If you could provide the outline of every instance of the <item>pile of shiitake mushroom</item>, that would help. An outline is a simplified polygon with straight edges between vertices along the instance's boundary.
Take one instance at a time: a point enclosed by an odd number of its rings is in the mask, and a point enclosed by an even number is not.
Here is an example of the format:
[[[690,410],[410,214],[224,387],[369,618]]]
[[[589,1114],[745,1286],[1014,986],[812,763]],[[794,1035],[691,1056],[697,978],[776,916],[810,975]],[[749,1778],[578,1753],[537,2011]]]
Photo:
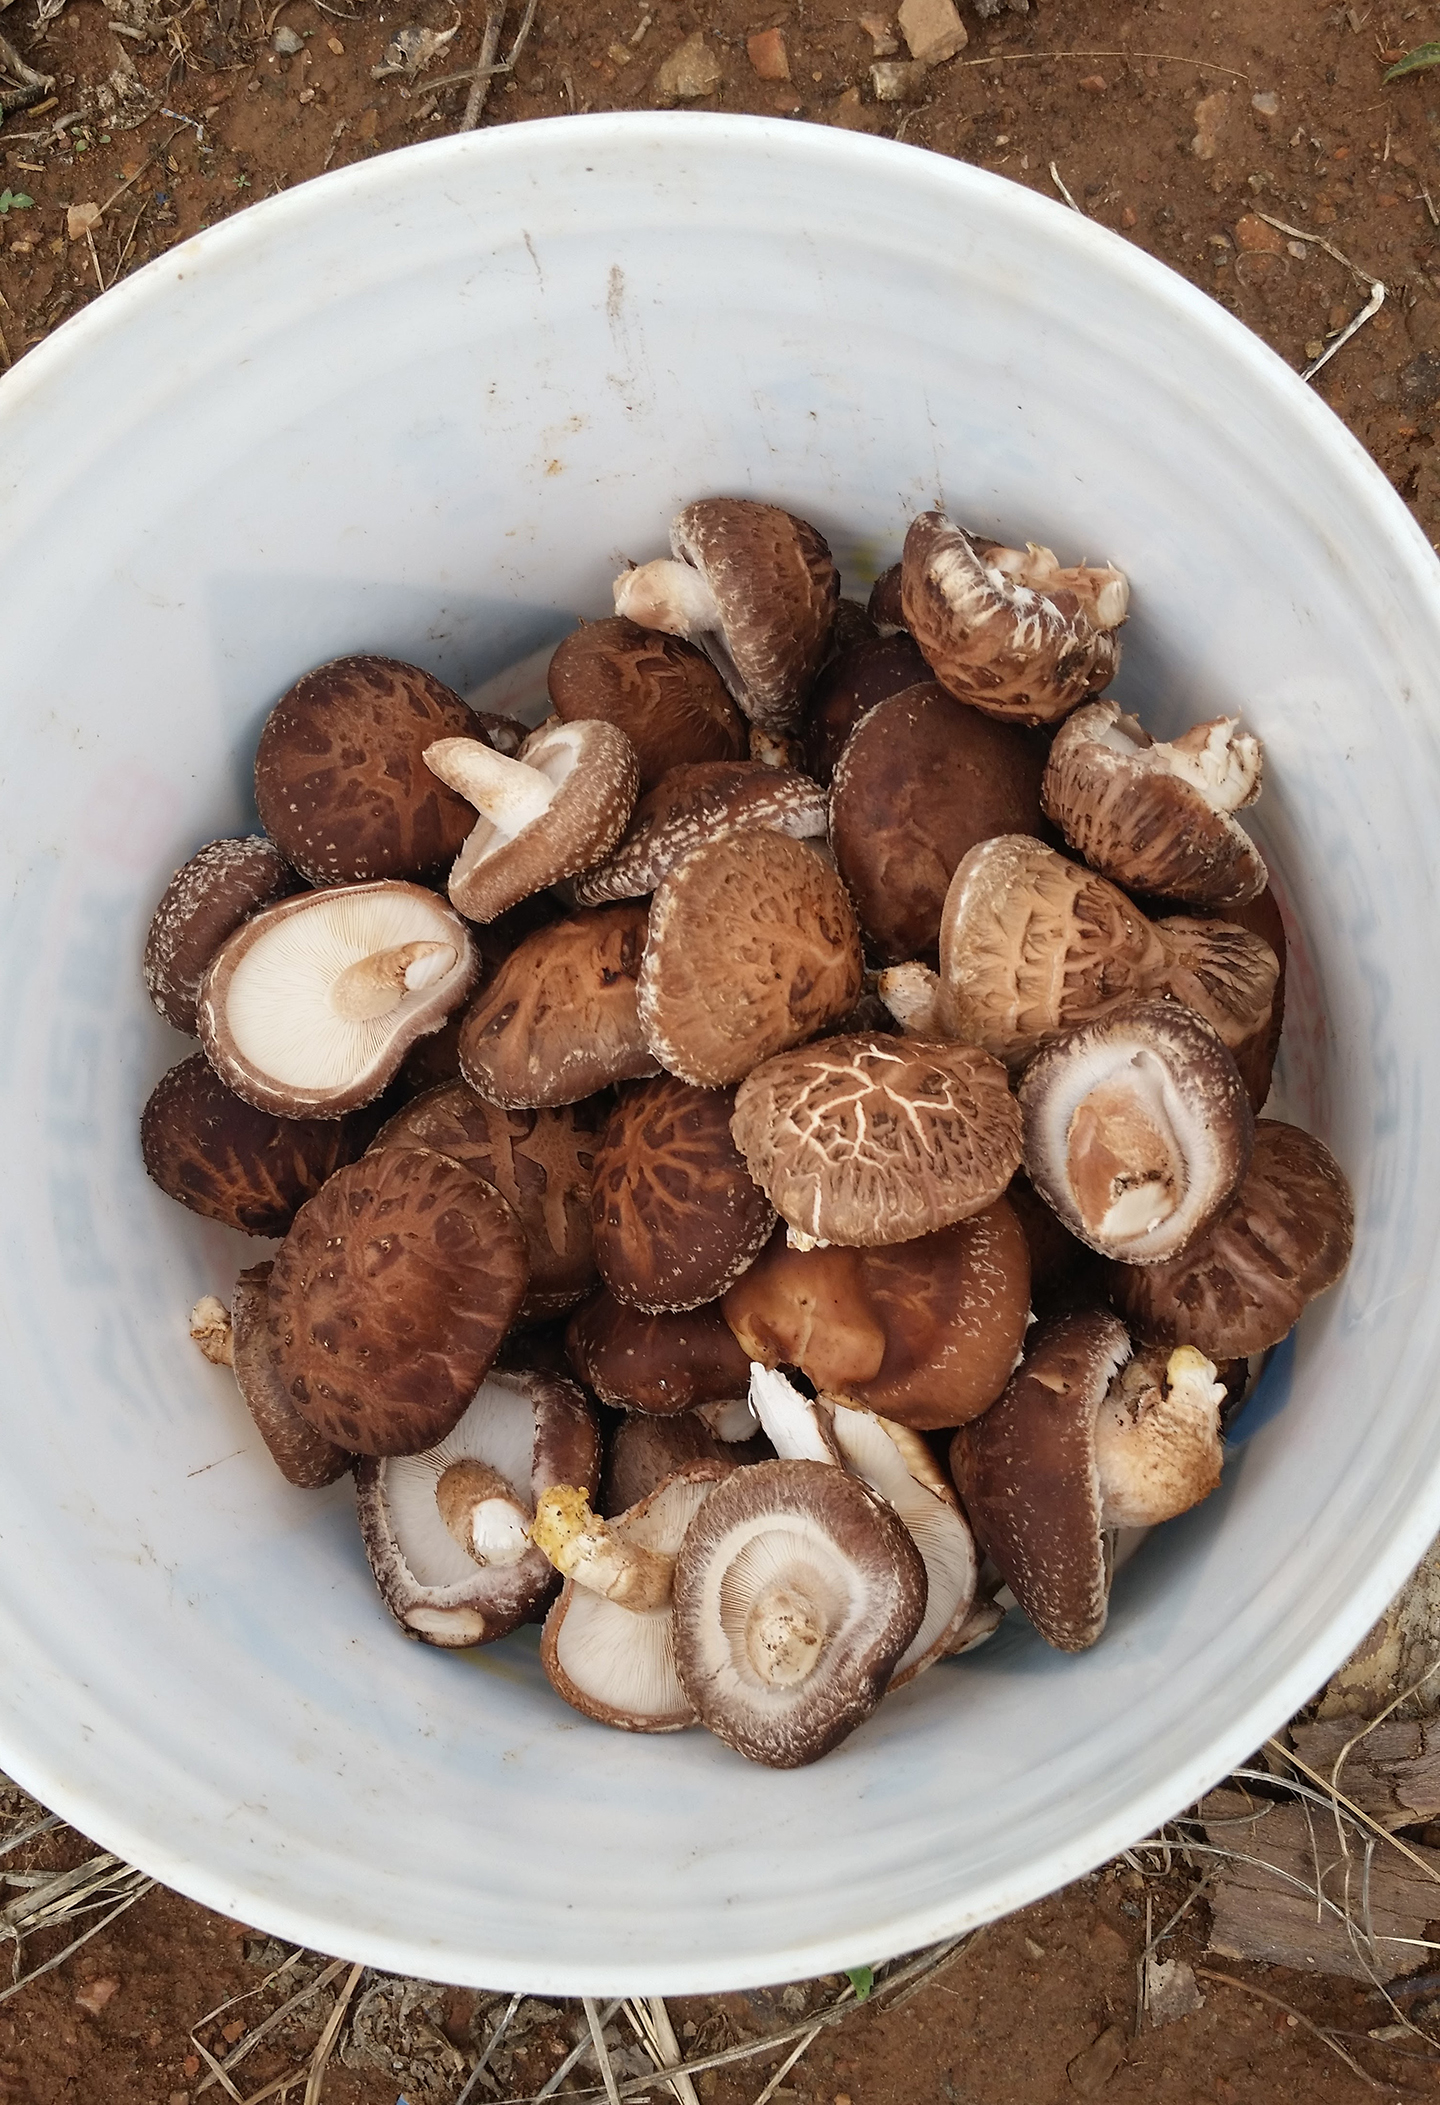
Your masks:
[[[703,1724],[752,1759],[794,1767],[828,1751],[914,1673],[985,1638],[1016,1602],[1051,1645],[1080,1650],[1102,1634],[1117,1545],[1201,1499],[1220,1481],[1223,1427],[1262,1356],[1345,1267],[1353,1228],[1346,1181],[1318,1140],[1261,1117],[1281,1026],[1286,938],[1261,857],[1234,815],[1260,793],[1260,743],[1224,717],[1161,743],[1099,692],[1115,672],[1129,589],[1121,572],[993,544],[925,512],[865,608],[841,599],[829,550],[814,528],[769,504],[712,498],[675,519],[671,557],[626,572],[612,618],[581,624],[550,661],[551,717],[537,729],[475,712],[424,670],[372,655],[343,658],[302,677],[266,720],[254,770],[263,837],[211,842],[171,880],[151,925],[144,972],[159,1011],[202,1047],[160,1080],[141,1118],[145,1166],[173,1198],[280,1247],[191,1319],[202,1349],[225,1362],[287,1480],[317,1487],[353,1470],[362,1534],[384,1601],[409,1636],[464,1647],[544,1618],[543,1661],[559,1694],[586,1714],[640,1732]]]

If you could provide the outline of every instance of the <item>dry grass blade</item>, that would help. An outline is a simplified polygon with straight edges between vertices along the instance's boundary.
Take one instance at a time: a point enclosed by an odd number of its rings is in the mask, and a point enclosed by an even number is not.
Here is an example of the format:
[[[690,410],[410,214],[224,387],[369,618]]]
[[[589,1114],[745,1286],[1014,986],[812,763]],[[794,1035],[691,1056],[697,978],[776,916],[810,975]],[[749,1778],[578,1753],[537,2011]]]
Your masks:
[[[1272,1739],[1266,1742],[1267,1746],[1297,1768],[1355,1819],[1397,1850],[1429,1878],[1440,1883],[1440,1874],[1428,1863],[1398,1837],[1384,1828],[1343,1793],[1327,1784],[1325,1778],[1313,1769],[1299,1756]],[[1285,1779],[1275,1779],[1283,1783]]]
[[[197,2038],[193,2029],[189,2034],[190,2041],[196,2052],[207,2063],[212,2075],[212,2079],[221,2083],[228,2095],[242,2105],[241,2094],[211,2051]]]
[[[488,9],[486,14],[480,56],[466,102],[459,129],[464,133],[477,128],[487,101],[504,19],[504,5],[502,0],[501,4]]]
[[[508,2006],[495,2026],[479,2059],[470,2072],[454,2105],[465,2105],[476,2089],[494,2053],[508,2029],[522,2001],[522,1992],[517,1992],[511,1996]]]
[[[319,2105],[327,2065],[342,2023],[364,1969],[362,1961],[352,1966],[332,2012],[318,2041],[310,2064],[304,2097],[304,2105]]]
[[[147,1877],[113,1909],[85,1932],[40,1966],[21,1976],[0,1993],[0,2003],[7,2001],[35,1980],[65,1963],[77,1949],[106,1928],[147,1893],[157,1882]]]
[[[588,2037],[575,2046],[572,2051],[553,2073],[531,2103],[537,2105],[557,2092],[560,2085],[576,2066],[588,2050],[590,2043]],[[608,2005],[601,2015],[601,2026],[610,2023],[621,2006],[621,1999],[617,1999]]]
[[[1267,1991],[1228,1975],[1197,1966],[1193,1970],[1197,1978],[1226,1985],[1284,2011],[1347,2064],[1370,2088],[1380,2091],[1393,2091],[1394,2087],[1381,2082],[1372,2076],[1342,2048],[1334,2037],[1281,1999]]]
[[[47,1832],[61,1824],[59,1815],[47,1814],[44,1818],[29,1825],[18,1834],[7,1837],[0,1845],[0,1855],[4,1855]],[[8,304],[0,298],[0,305],[6,305],[8,312]]]
[[[243,2101],[243,2105],[263,2105],[265,2101],[289,2091],[305,2080],[306,2071],[303,2067],[284,2077],[276,2079],[252,2094]]]
[[[1136,59],[1189,65],[1199,69],[1223,74],[1233,79],[1248,82],[1249,75],[1216,63],[1183,55],[1130,50],[1073,50],[1069,51],[996,53],[959,62],[963,68],[1015,62],[1039,62],[1050,60]]]
[[[648,2019],[645,2030],[652,2033],[662,2069],[676,2069],[684,2058],[663,1997],[647,1998],[640,2011],[642,2022]],[[685,2074],[671,2078],[670,2087],[680,2105],[699,2105],[698,2094],[690,2077]]]
[[[774,2073],[756,2100],[754,2105],[766,2105],[782,2083],[784,2078],[802,2057],[824,2028],[823,2024],[813,2026]]]
[[[619,2105],[619,2093],[595,1998],[583,1997],[582,2004],[609,2105]]]
[[[324,1989],[345,1970],[346,1962],[341,1960],[333,1962],[307,1986],[300,1989],[264,2021],[252,2029],[224,2060],[221,2066],[227,2072],[232,2071],[265,2037],[276,2029],[295,2008]],[[298,1951],[260,1985],[262,1990],[287,1969],[302,1955]],[[207,2075],[197,2088],[196,2097],[200,2096],[212,2086],[216,2079],[213,2075]],[[196,2030],[229,2005],[223,2003],[219,2008],[197,2022]]]

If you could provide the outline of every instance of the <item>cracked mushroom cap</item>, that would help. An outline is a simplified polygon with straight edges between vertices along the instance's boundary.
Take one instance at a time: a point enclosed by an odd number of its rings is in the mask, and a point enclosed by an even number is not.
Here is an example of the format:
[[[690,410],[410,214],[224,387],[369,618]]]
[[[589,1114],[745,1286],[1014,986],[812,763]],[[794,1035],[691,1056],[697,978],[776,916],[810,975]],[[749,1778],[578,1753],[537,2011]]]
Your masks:
[[[203,1053],[197,1052],[161,1077],[143,1109],[140,1128],[141,1151],[147,1173],[162,1190],[200,1215],[252,1236],[284,1236],[301,1204],[314,1195],[337,1169],[361,1156],[374,1130],[375,1116],[359,1111],[340,1118],[294,1119],[255,1108],[226,1087]]]
[[[747,727],[714,667],[699,649],[679,638],[617,616],[583,625],[560,643],[551,659],[547,679],[551,705],[563,721],[604,719],[623,731],[636,752],[641,793],[649,790],[676,764],[741,760],[747,751]]]
[[[875,1248],[831,1247],[802,1251],[789,1248],[782,1229],[722,1302],[725,1316],[747,1358],[768,1367],[796,1366],[829,1398],[870,1408],[904,1425],[923,1430],[957,1425],[985,1410],[1001,1392],[1018,1358],[1029,1319],[1029,1255],[1024,1233],[1013,1210],[1004,1199],[967,1221],[905,1243]]]
[[[938,680],[955,698],[997,716],[1028,724],[1056,722],[1112,679],[1119,659],[1118,629],[1128,611],[1128,586],[1122,573],[1110,566],[1062,568],[1049,550],[1033,546],[1022,552],[982,541],[933,511],[918,515],[907,532],[902,559],[902,600],[905,622]]]
[[[871,1714],[921,1625],[926,1603],[926,1567],[899,1515],[862,1480],[828,1463],[779,1460],[736,1471],[715,1487],[689,1526],[674,1570],[673,1592],[675,1661],[681,1682],[707,1729],[745,1757],[779,1769],[803,1766],[828,1753]]]
[[[797,1235],[825,1244],[900,1244],[980,1213],[1003,1194],[1020,1163],[1020,1114],[1001,1064],[976,1047],[936,1041],[860,1034],[826,1039],[766,1061],[738,1087],[730,1128],[753,1177]]]
[[[620,1300],[647,1312],[691,1309],[717,1299],[758,1255],[774,1225],[774,1210],[752,1177],[730,1134],[734,1092],[701,1089],[668,1075],[626,1088],[612,1113],[595,1153],[592,1206],[595,1258],[607,1286]]]
[[[1107,1617],[1110,1573],[1104,1537],[1094,1426],[1112,1380],[1131,1353],[1125,1326],[1111,1313],[1097,1309],[1064,1315],[1037,1327],[1024,1357],[1000,1399],[981,1417],[959,1429],[951,1446],[951,1472],[979,1544],[997,1566],[1023,1611],[1046,1642],[1066,1652],[1086,1649],[1100,1637]]]
[[[143,953],[142,970],[148,994],[159,1014],[184,1034],[195,1036],[197,999],[204,972],[224,940],[251,914],[300,889],[300,880],[271,841],[261,836],[211,841],[188,860],[168,883],[152,918]]]
[[[1238,719],[1223,717],[1196,725],[1172,742],[1155,742],[1136,718],[1122,714],[1118,704],[1108,700],[1077,710],[1057,732],[1044,773],[1044,809],[1088,863],[1119,884],[1149,895],[1217,909],[1240,904],[1259,895],[1268,881],[1265,865],[1251,839],[1231,814],[1256,800],[1261,790],[1262,750],[1259,739],[1238,730]]]
[[[1152,925],[1118,888],[1030,836],[1008,835],[982,842],[960,861],[946,895],[939,940],[941,986],[934,1015],[938,1032],[981,1046],[1014,1070],[1055,1034],[1103,1014],[1121,1002],[1158,987],[1165,973],[1165,953]]]
[[[748,760],[675,765],[636,805],[626,832],[606,861],[575,879],[576,901],[583,906],[652,894],[670,870],[692,850],[756,826],[798,839],[824,836],[827,824],[826,800],[814,781],[797,770]]]
[[[637,1007],[637,987],[647,930],[647,910],[643,904],[614,906],[581,913],[534,933],[517,946],[470,1008],[461,1029],[459,1055],[462,1078],[485,1100],[512,1107],[552,1107],[582,1101],[612,1083],[658,1073],[659,1065],[644,1042]]]
[[[439,1029],[467,995],[478,971],[475,950],[464,924],[437,895],[411,883],[387,882],[305,892],[250,917],[221,947],[204,975],[197,1010],[197,1027],[205,1053],[227,1085],[248,1102],[284,1117],[337,1117],[372,1101],[393,1077],[416,1039]]]
[[[1190,1509],[1220,1484],[1223,1459],[1221,1416],[1228,1392],[1212,1361],[1190,1347],[1160,1347],[1138,1350],[1114,1376],[1097,1416],[1095,1438],[1104,1528],[1149,1528]]]
[[[231,1305],[231,1363],[240,1394],[271,1456],[287,1482],[301,1489],[323,1488],[341,1477],[350,1468],[351,1454],[316,1431],[296,1410],[277,1364],[268,1325],[268,1286],[273,1267],[268,1261],[238,1274]]]
[[[487,742],[461,738],[439,740],[425,749],[426,767],[474,806],[478,816],[448,877],[449,897],[459,911],[484,924],[534,894],[603,860],[620,837],[634,804],[639,782],[635,752],[624,732],[605,721],[551,722],[534,731],[512,758],[496,752]]]
[[[929,668],[913,639],[904,633],[866,637],[835,656],[819,677],[807,704],[803,746],[807,770],[816,782],[828,787],[846,742],[859,720],[881,701],[930,679]]]
[[[653,899],[638,986],[638,1009],[646,1044],[665,1070],[704,1087],[737,1083],[762,1061],[815,1035],[847,1013],[860,994],[863,975],[859,928],[847,893],[828,858],[811,844],[768,831],[751,831],[695,850],[668,874]]]
[[[1258,1120],[1250,1166],[1230,1206],[1203,1237],[1169,1264],[1139,1267],[1119,1263],[1109,1269],[1110,1290],[1127,1319],[1149,1340],[1192,1345],[1216,1362],[1242,1359],[1285,1338],[1308,1302],[1337,1282],[1348,1263],[1354,1232],[1353,1199],[1344,1174],[1322,1142],[1298,1128],[1273,1120]]]
[[[571,1317],[566,1330],[566,1351],[576,1375],[607,1405],[665,1415],[728,1401],[746,1393],[749,1363],[716,1302],[694,1310],[648,1314],[629,1307],[604,1289]]]
[[[443,737],[485,738],[478,720],[461,698],[424,670],[378,655],[354,655],[320,666],[300,679],[275,705],[261,733],[255,765],[255,795],[261,823],[287,860],[313,885],[346,885],[385,879],[441,881],[473,825],[473,810],[436,779],[423,762],[426,746]]]
[[[1247,1169],[1254,1140],[1254,1116],[1235,1063],[1214,1030],[1174,1001],[1140,1000],[1124,1006],[1053,1041],[1027,1067],[1019,1085],[1026,1173],[1036,1190],[1075,1237],[1104,1255],[1138,1265],[1163,1264],[1184,1252],[1230,1204]]]
[[[342,1169],[301,1209],[275,1260],[269,1291],[269,1333],[280,1370],[300,1414],[336,1444],[363,1455],[413,1454],[443,1439],[465,1411],[513,1321],[528,1282],[528,1261],[523,1230],[497,1191],[443,1156],[426,1150],[389,1148]]]
[[[798,728],[805,698],[825,657],[839,591],[838,575],[826,543],[812,526],[777,507],[746,499],[715,498],[690,504],[677,515],[670,532],[673,560],[649,563],[626,573],[615,584],[616,614],[698,643],[717,668],[744,715],[766,730],[785,734]]]
[[[491,1642],[524,1622],[538,1620],[555,1589],[555,1570],[528,1536],[537,1503],[553,1481],[595,1487],[601,1445],[592,1412],[576,1388],[561,1377],[519,1370],[490,1373],[445,1437],[416,1454],[362,1458],[356,1469],[357,1511],[364,1546],[384,1602],[407,1635],[447,1649]]]
[[[956,700],[931,680],[881,700],[855,727],[835,766],[830,799],[829,836],[840,871],[852,896],[870,951],[887,965],[935,955],[947,889],[961,859],[980,842],[1000,835],[1039,834],[1046,829],[1039,798],[1046,749],[1043,737],[1020,724],[999,722]]]
[[[517,1315],[522,1322],[567,1312],[598,1284],[590,1219],[593,1161],[604,1112],[598,1104],[584,1103],[552,1109],[505,1108],[484,1101],[462,1081],[439,1086],[412,1100],[379,1131],[371,1151],[393,1146],[427,1148],[447,1157],[497,1189],[514,1213],[527,1239],[530,1281]]]

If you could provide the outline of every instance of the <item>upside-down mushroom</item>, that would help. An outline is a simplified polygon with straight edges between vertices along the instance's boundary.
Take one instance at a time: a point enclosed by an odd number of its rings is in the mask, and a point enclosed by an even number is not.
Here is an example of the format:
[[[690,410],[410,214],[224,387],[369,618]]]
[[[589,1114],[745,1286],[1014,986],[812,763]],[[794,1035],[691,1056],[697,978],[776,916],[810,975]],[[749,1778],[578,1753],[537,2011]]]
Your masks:
[[[188,859],[167,885],[152,918],[143,954],[142,969],[146,988],[157,1011],[177,1029],[194,1036],[196,1004],[204,972],[223,941],[253,913],[300,888],[300,880],[271,841],[259,836],[213,840]]]

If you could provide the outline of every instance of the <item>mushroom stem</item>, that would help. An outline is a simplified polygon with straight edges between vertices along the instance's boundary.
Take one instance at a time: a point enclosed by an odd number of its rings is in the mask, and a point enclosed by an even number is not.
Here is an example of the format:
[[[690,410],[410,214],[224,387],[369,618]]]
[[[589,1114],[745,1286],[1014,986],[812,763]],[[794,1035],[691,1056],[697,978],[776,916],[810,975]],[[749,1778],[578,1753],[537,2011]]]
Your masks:
[[[615,612],[643,626],[693,640],[698,635],[719,630],[723,625],[715,595],[697,569],[681,560],[658,559],[626,572],[614,583]]]
[[[215,1295],[205,1295],[198,1300],[191,1311],[189,1329],[191,1337],[206,1359],[217,1365],[233,1365],[233,1331],[230,1313]]]
[[[1145,1354],[1122,1369],[1101,1406],[1095,1426],[1095,1456],[1101,1500],[1101,1524],[1103,1528],[1142,1529],[1176,1516],[1210,1493],[1220,1481],[1223,1453],[1218,1415],[1227,1393],[1212,1361],[1193,1347],[1181,1346],[1170,1352],[1158,1383],[1153,1371],[1157,1355]]]
[[[675,1559],[618,1536],[603,1519],[591,1512],[586,1491],[563,1485],[549,1488],[539,1501],[529,1537],[563,1576],[625,1608],[640,1613],[669,1607]]]
[[[425,748],[426,765],[441,781],[467,799],[499,831],[510,839],[543,815],[552,803],[557,787],[539,768],[506,756],[476,740],[455,737],[439,740]]]
[[[792,1585],[777,1583],[757,1595],[745,1623],[745,1652],[751,1667],[768,1687],[793,1687],[804,1681],[814,1668],[828,1633],[826,1619],[817,1605]]]
[[[347,1021],[368,1021],[393,1013],[407,993],[423,991],[435,985],[454,969],[458,954],[452,945],[437,941],[418,940],[368,955],[342,970],[332,984],[328,995],[333,1012]]]
[[[876,989],[880,999],[903,1033],[910,1036],[931,1037],[942,1035],[937,1026],[936,1009],[941,983],[937,973],[919,961],[911,961],[884,968],[877,976]]]
[[[453,1539],[479,1566],[499,1566],[517,1563],[529,1547],[528,1516],[507,1480],[487,1464],[475,1458],[464,1458],[448,1466],[437,1480],[435,1494],[440,1516]]]

